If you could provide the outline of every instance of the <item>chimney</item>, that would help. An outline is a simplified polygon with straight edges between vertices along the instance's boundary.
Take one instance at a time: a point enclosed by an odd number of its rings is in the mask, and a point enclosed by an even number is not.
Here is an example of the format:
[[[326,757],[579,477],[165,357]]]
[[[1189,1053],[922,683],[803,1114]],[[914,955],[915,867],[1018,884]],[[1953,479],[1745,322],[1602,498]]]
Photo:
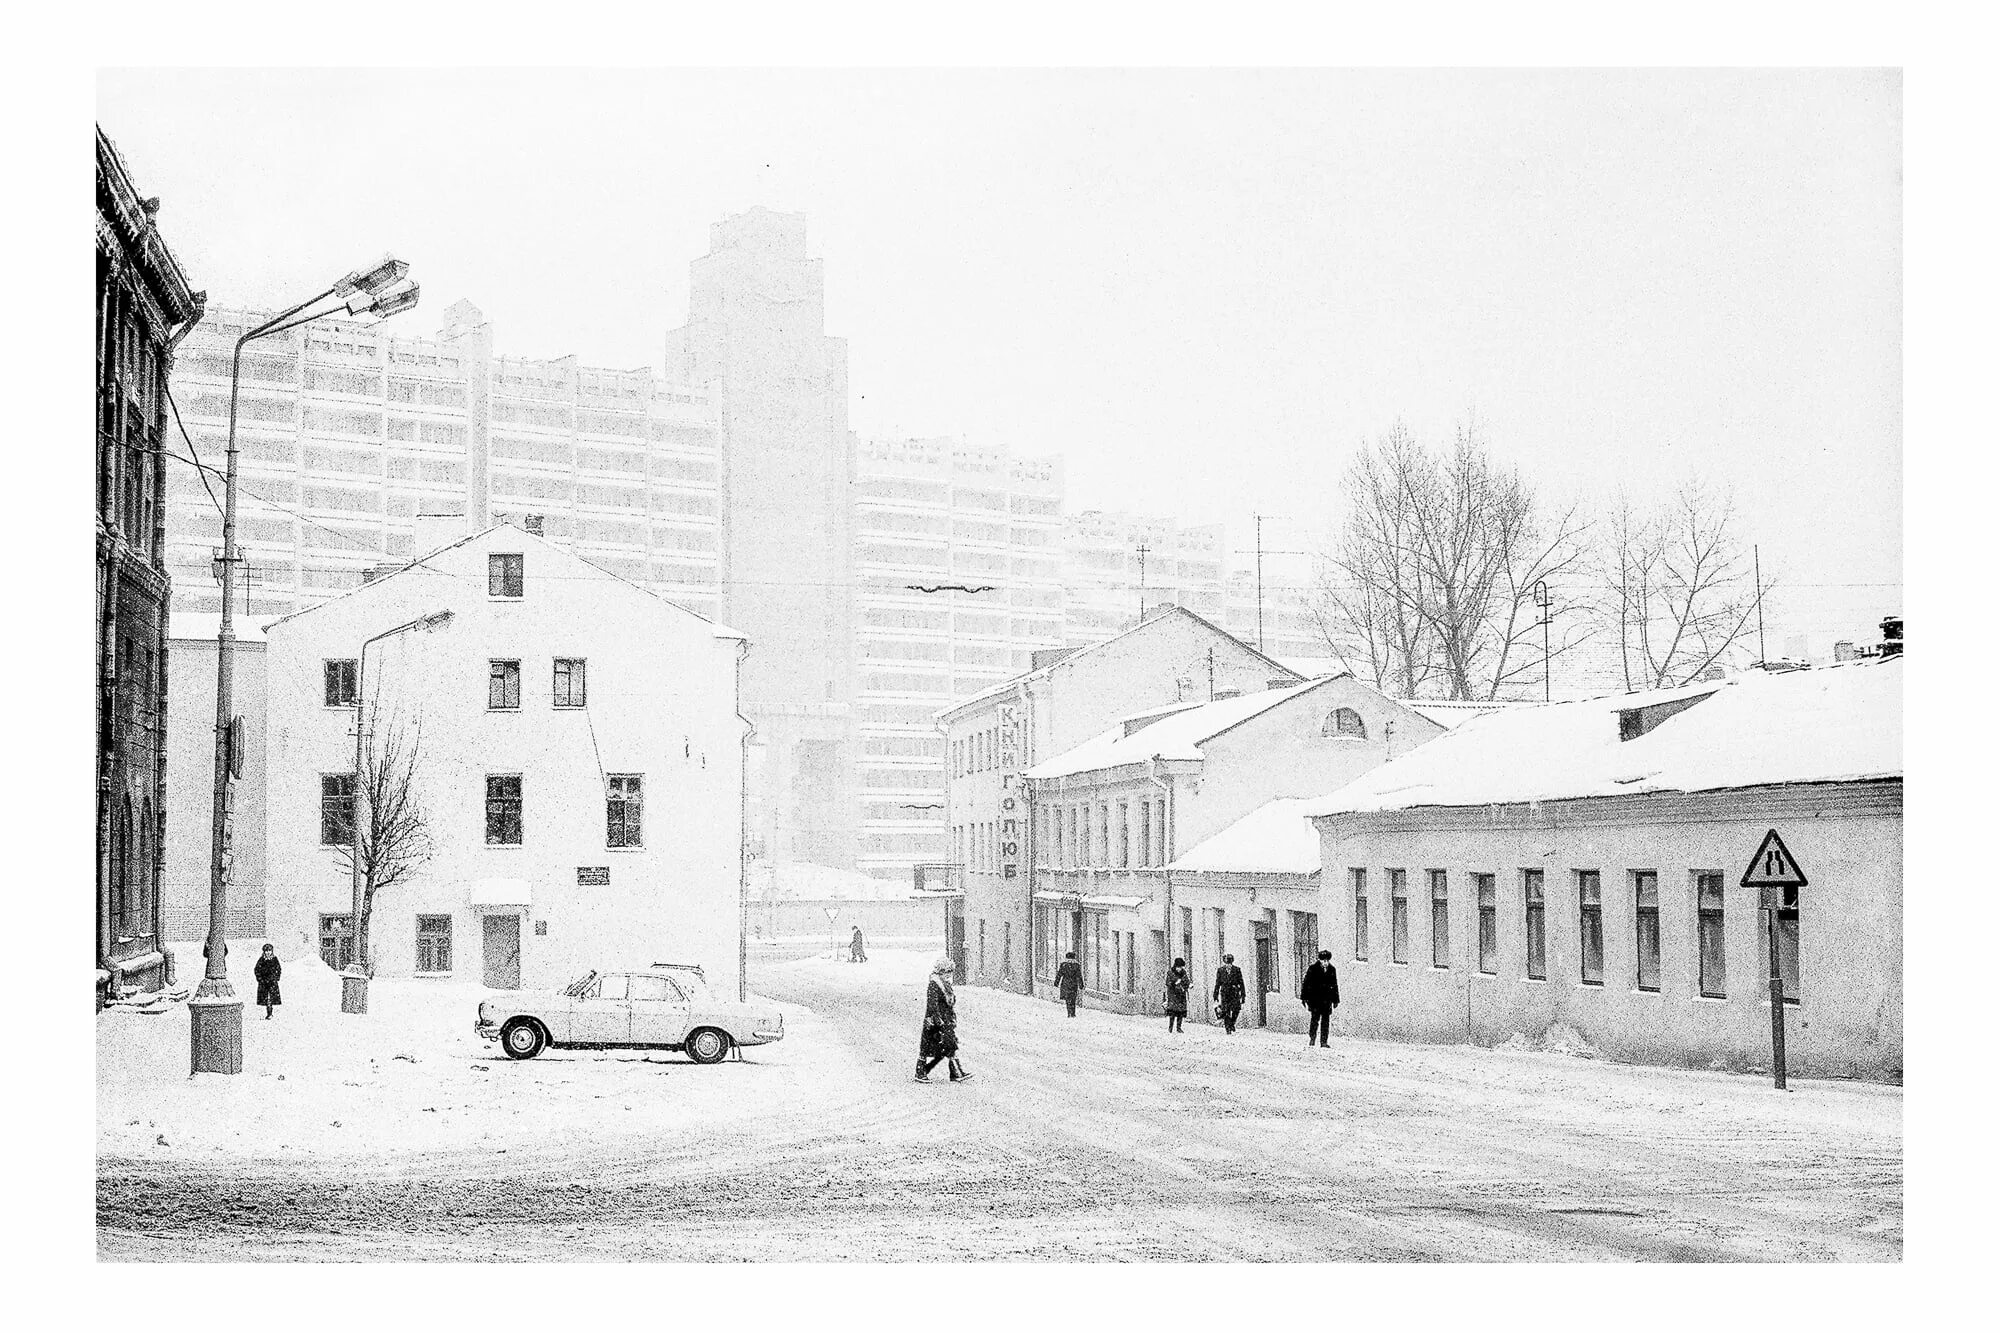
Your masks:
[[[1836,642],[1833,646],[1834,662],[1843,663],[1856,660],[1859,656],[1853,641],[1841,640]]]
[[[1897,615],[1884,618],[1880,623],[1882,635],[1880,654],[1883,659],[1902,656],[1903,651],[1903,618]]]
[[[531,514],[524,517],[524,526],[527,533],[540,537],[544,535],[544,519],[542,514]]]

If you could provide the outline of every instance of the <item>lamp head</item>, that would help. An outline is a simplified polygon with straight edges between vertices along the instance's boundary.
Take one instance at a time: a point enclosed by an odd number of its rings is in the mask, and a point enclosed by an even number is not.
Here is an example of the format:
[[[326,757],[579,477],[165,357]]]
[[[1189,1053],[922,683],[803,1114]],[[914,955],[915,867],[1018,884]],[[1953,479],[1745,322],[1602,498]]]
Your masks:
[[[336,294],[348,298],[359,292],[377,296],[405,278],[409,267],[406,262],[384,255],[376,264],[365,270],[358,270],[341,279],[334,288]]]

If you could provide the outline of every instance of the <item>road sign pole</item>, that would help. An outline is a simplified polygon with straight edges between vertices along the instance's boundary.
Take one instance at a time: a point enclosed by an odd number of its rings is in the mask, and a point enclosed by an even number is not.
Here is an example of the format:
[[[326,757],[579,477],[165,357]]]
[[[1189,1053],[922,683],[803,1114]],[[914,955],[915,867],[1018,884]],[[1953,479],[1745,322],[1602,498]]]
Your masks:
[[[1786,1090],[1787,1065],[1783,982],[1781,972],[1776,903],[1780,890],[1765,889],[1763,893],[1764,900],[1763,911],[1767,940],[1772,1036],[1772,1071],[1775,1089]]]

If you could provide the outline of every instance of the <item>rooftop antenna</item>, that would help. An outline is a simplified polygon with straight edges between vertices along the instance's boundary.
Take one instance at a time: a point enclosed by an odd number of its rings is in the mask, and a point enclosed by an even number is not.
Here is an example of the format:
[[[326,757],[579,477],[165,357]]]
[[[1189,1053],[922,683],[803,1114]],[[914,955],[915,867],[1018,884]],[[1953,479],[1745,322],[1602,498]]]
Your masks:
[[[1139,621],[1143,623],[1145,616],[1146,564],[1146,557],[1150,549],[1142,539],[1135,548],[1139,566]]]

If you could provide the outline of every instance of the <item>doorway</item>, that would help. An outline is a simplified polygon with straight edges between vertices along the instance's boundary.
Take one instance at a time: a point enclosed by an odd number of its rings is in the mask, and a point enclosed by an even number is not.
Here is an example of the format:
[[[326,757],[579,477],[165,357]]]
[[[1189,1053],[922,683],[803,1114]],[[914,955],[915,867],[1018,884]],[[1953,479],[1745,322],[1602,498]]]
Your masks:
[[[1274,987],[1277,965],[1271,927],[1265,919],[1253,920],[1253,950],[1254,972],[1253,984],[1256,994],[1256,1026],[1268,1026],[1268,995]]]
[[[496,990],[516,990],[520,988],[520,918],[512,915],[488,915],[482,917],[483,951],[483,983],[486,988]]]

